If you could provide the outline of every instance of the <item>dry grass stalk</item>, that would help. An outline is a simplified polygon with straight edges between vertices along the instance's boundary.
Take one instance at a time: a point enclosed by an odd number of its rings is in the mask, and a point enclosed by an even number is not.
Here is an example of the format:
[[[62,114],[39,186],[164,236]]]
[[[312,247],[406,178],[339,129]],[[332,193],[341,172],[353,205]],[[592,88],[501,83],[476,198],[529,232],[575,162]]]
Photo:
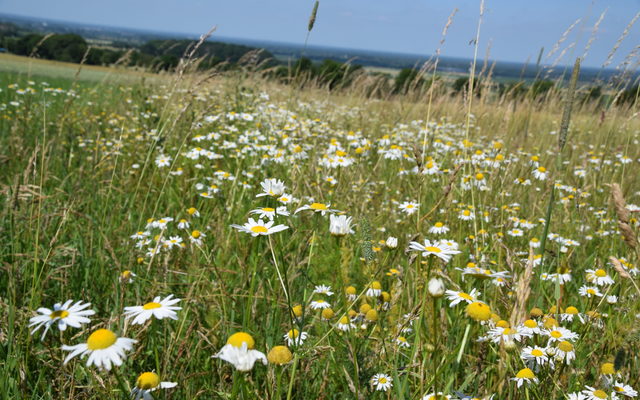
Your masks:
[[[637,238],[629,223],[630,217],[630,212],[626,207],[626,203],[620,186],[616,183],[611,184],[612,197],[617,217],[618,217],[618,225],[625,241],[631,248],[636,249],[638,245]]]
[[[550,59],[551,56],[557,52],[562,44],[568,37],[570,33],[578,24],[581,20],[579,17],[562,35],[559,40],[555,43],[550,52],[547,54],[546,59]]]
[[[527,315],[527,302],[531,292],[530,284],[533,277],[534,257],[533,248],[530,248],[528,261],[523,272],[520,276],[516,287],[514,291],[516,294],[516,300],[511,314],[510,321],[511,326],[515,326],[523,322]]]
[[[614,268],[622,278],[629,279],[632,284],[640,296],[640,288],[637,284],[633,278],[626,270],[623,266],[621,262],[616,258],[611,256],[609,259]]]
[[[635,15],[626,27],[619,39],[616,42],[614,46],[608,55],[606,61],[602,64],[602,68],[605,68],[611,63],[614,56],[620,46],[622,42],[629,33],[631,29],[637,20],[640,16],[640,12],[635,14]]]
[[[582,58],[585,59],[590,49],[592,44],[596,38],[597,33],[599,29],[599,27],[604,18],[606,14],[607,10],[605,10],[600,16],[599,18],[594,25],[592,32],[592,33],[587,44],[586,44],[584,52]]]

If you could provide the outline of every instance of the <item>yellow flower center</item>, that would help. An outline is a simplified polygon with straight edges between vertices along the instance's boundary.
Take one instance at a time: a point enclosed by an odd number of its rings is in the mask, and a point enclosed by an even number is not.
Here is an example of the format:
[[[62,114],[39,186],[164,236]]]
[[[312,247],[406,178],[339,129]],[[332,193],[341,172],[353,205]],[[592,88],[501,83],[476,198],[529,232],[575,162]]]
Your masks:
[[[92,333],[89,337],[87,341],[87,346],[89,350],[98,350],[105,349],[111,346],[116,342],[117,338],[116,334],[111,331],[107,329],[98,329]]]
[[[441,222],[437,222],[433,225],[438,228],[439,228],[443,227],[443,223]]]
[[[273,212],[276,210],[273,208],[266,207],[261,209],[263,210],[261,211],[268,212]]]
[[[468,294],[463,292],[459,292],[458,296],[463,298],[464,299],[471,301],[473,301],[473,298]]]
[[[349,324],[349,318],[347,316],[343,316],[340,320],[339,323],[343,325]]]
[[[300,334],[298,330],[297,329],[293,329],[289,331],[288,334],[287,334],[290,339],[296,339],[299,335]]]
[[[65,310],[56,310],[58,311],[53,311],[50,315],[50,317],[52,320],[57,318],[62,319],[66,318],[69,314],[69,312]]]
[[[544,355],[544,354],[541,350],[537,349],[533,349],[530,354],[536,357],[540,357]]]
[[[415,207],[413,204],[410,204],[406,206],[407,209],[411,209]]]
[[[234,347],[241,348],[243,343],[246,343],[248,349],[253,349],[255,345],[255,341],[250,334],[243,332],[237,332],[229,337],[226,343],[231,345]]]
[[[566,341],[563,341],[559,343],[558,347],[561,351],[568,352],[572,351],[574,347],[570,342]]]
[[[140,375],[137,379],[136,384],[138,388],[146,390],[155,388],[159,386],[160,382],[160,378],[156,373],[152,372],[145,372]]]
[[[264,226],[258,225],[251,228],[251,231],[255,233],[267,233],[268,231],[268,229]]]
[[[197,239],[198,238],[201,236],[201,232],[197,230],[194,230],[192,233],[192,237]]]
[[[602,390],[597,390],[593,392],[593,396],[600,399],[607,399],[608,397],[607,393]]]
[[[557,339],[562,337],[562,333],[559,331],[555,330],[550,332],[550,336]]]
[[[433,253],[439,253],[443,251],[440,248],[432,246],[429,246],[424,249],[427,251]]]
[[[537,327],[537,323],[533,320],[529,319],[524,322],[524,326],[528,328],[533,328]]]
[[[565,311],[566,314],[569,314],[574,315],[579,313],[579,312],[577,308],[573,306],[569,306]]]
[[[528,368],[524,368],[517,373],[516,378],[533,379],[535,378],[535,376],[532,370]]]
[[[384,377],[382,377],[378,379],[378,383],[381,384],[385,384],[387,383],[387,379]]]
[[[311,209],[316,210],[327,210],[328,208],[325,204],[319,203],[312,203],[310,206]]]
[[[591,295],[595,295],[596,293],[594,289],[589,288],[589,289],[586,290],[587,293]]]
[[[161,304],[160,304],[156,302],[150,302],[143,305],[143,309],[146,310],[156,309],[161,307]]]
[[[382,287],[380,282],[376,281],[373,281],[371,285],[371,289],[377,290],[381,290]]]
[[[605,277],[607,275],[606,271],[602,270],[603,269],[599,269],[595,271],[595,275],[598,277]]]
[[[538,168],[538,171],[542,173],[546,172],[546,168],[541,166],[541,167]]]

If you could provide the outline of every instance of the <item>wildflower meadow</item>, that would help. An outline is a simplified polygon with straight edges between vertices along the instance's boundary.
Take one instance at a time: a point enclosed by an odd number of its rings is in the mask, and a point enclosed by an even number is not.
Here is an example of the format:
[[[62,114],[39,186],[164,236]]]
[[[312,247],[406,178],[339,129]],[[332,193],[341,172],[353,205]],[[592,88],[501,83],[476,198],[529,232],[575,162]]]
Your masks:
[[[0,233],[0,307],[1,397],[15,399],[537,399],[633,399],[640,384],[640,290],[638,283],[640,195],[640,123],[637,107],[614,104],[604,110],[580,96],[580,84],[566,77],[563,88],[543,99],[529,98],[519,104],[485,90],[483,96],[456,95],[429,90],[422,96],[370,97],[363,91],[330,91],[309,84],[280,85],[243,69],[222,74],[178,73],[119,80],[116,75],[94,80],[8,73],[0,74]]]

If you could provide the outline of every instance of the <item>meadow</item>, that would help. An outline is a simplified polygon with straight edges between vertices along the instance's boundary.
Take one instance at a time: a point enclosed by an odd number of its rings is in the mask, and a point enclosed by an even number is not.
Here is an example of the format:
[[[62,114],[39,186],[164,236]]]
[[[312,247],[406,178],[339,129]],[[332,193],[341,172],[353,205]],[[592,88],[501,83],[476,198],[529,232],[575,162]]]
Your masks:
[[[0,279],[0,388],[1,398],[60,399],[314,399],[627,399],[636,397],[640,379],[640,291],[638,284],[640,185],[640,116],[632,104],[607,105],[578,96],[568,102],[571,89],[557,90],[542,98],[512,99],[485,91],[479,96],[430,91],[375,98],[364,90],[332,91],[313,85],[279,85],[245,69],[219,74],[188,73],[141,76],[121,71],[101,71],[17,58],[13,61],[35,66],[0,72],[0,256],[3,264]]]

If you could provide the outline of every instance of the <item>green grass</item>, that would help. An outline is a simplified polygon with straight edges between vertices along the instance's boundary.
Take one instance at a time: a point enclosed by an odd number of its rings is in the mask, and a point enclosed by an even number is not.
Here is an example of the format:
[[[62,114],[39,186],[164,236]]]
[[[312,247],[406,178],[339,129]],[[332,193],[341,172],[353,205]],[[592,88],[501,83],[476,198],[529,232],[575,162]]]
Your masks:
[[[465,142],[465,109],[460,98],[445,95],[434,100],[425,158],[438,164],[440,175],[408,174],[420,160],[427,105],[400,97],[378,102],[353,93],[331,93],[318,89],[292,90],[239,72],[207,81],[198,76],[139,81],[108,70],[84,69],[76,82],[74,68],[28,61],[32,74],[0,73],[0,187],[2,192],[0,303],[6,317],[1,324],[1,386],[3,398],[60,399],[125,398],[141,372],[156,371],[164,381],[178,382],[177,388],[154,392],[155,398],[417,399],[434,390],[485,397],[495,393],[495,399],[559,399],[588,385],[605,389],[598,367],[615,359],[623,382],[639,387],[638,292],[608,264],[608,256],[624,257],[630,270],[638,263],[637,253],[620,239],[607,183],[620,183],[629,203],[638,203],[638,120],[629,109],[608,109],[604,123],[592,103],[575,108],[562,169],[555,166],[560,114],[560,98],[537,104],[502,104],[487,97],[474,102],[469,142]],[[548,240],[544,264],[534,268],[526,309],[542,308],[541,324],[557,316],[554,305],[596,312],[601,317],[559,324],[577,333],[576,358],[570,365],[537,371],[539,384],[519,389],[511,379],[524,367],[518,352],[526,345],[547,345],[543,335],[515,345],[475,341],[489,329],[465,315],[464,305],[450,307],[447,298],[433,299],[425,289],[429,277],[440,276],[449,290],[478,291],[499,319],[510,320],[531,237],[540,239],[553,180],[567,186],[558,190],[549,231],[580,243],[563,250],[558,241]],[[292,346],[294,361],[284,366],[256,364],[251,372],[236,372],[231,364],[213,358],[233,332],[248,332],[255,340],[255,349],[267,353],[294,326],[310,335],[302,346]],[[97,328],[109,328],[121,336],[138,340],[122,366],[108,372],[87,366],[78,356],[64,366],[61,346],[82,343]],[[256,197],[265,178],[283,179],[288,193],[297,199],[287,206],[292,216],[275,218],[289,229],[267,237],[252,237],[229,226],[246,222],[251,209],[279,206],[273,197]],[[28,324],[38,309],[69,299],[92,302],[91,324],[60,333],[55,326],[40,342],[40,331],[32,336]],[[136,326],[124,320],[123,309],[172,294],[181,299],[178,320],[163,319]],[[312,202],[310,198],[354,217],[354,234],[336,238],[329,233],[329,217],[295,208]],[[600,291],[620,296],[617,304],[578,295],[587,268],[603,268],[616,282]],[[444,237],[459,243],[460,251],[448,264],[406,249],[410,242]],[[339,332],[335,327],[341,316],[365,303],[377,310],[378,318],[364,329],[361,315],[353,332]],[[510,272],[506,287],[499,287],[489,280],[460,275],[469,262],[490,270]],[[148,218],[174,217],[166,231],[151,229],[151,243],[138,250],[130,236],[145,229]],[[181,237],[186,247],[146,255],[155,245],[154,235]],[[369,379],[378,372],[393,377],[393,386],[387,393],[373,390]],[[327,322],[309,307],[310,300],[328,300],[335,315]],[[570,270],[573,279],[564,286],[540,279],[541,274]],[[536,224],[521,237],[509,235],[515,217]],[[550,175],[545,181],[534,178],[530,160],[535,154]],[[330,169],[320,164],[328,158],[353,157],[352,166]],[[190,159],[184,155],[199,146],[223,157]],[[420,203],[419,212],[407,216],[397,206],[406,200]],[[364,293],[374,280],[379,282],[387,295],[369,298]],[[440,220],[451,229],[446,235],[429,234],[428,229]],[[292,321],[290,307],[305,304],[303,322]],[[334,296],[313,294],[314,285],[331,285]],[[189,243],[193,229],[205,233],[201,247]],[[483,174],[487,190],[464,188]],[[161,155],[171,156],[171,166],[157,168],[155,161]],[[213,182],[220,189],[208,199],[199,195]],[[464,208],[476,213],[471,223],[457,218]],[[378,150],[399,152],[400,160],[386,160]],[[353,302],[343,293],[352,284],[360,297]],[[396,250],[381,244],[391,235],[399,239]],[[403,331],[408,313],[415,315],[412,332]],[[130,284],[119,279],[126,269],[137,274]],[[231,113],[251,113],[253,121],[233,118]],[[191,222],[188,231],[176,226],[181,217]],[[525,139],[521,130],[530,114],[529,135]],[[193,138],[211,133],[220,134],[199,143]],[[516,178],[531,179],[531,186],[515,185]],[[399,335],[406,338],[409,349],[395,343]],[[621,164],[618,154],[632,158],[631,164]],[[574,175],[575,168],[585,168],[586,178]],[[201,213],[197,218],[186,213],[191,206]],[[18,93],[29,86],[34,92]]]

